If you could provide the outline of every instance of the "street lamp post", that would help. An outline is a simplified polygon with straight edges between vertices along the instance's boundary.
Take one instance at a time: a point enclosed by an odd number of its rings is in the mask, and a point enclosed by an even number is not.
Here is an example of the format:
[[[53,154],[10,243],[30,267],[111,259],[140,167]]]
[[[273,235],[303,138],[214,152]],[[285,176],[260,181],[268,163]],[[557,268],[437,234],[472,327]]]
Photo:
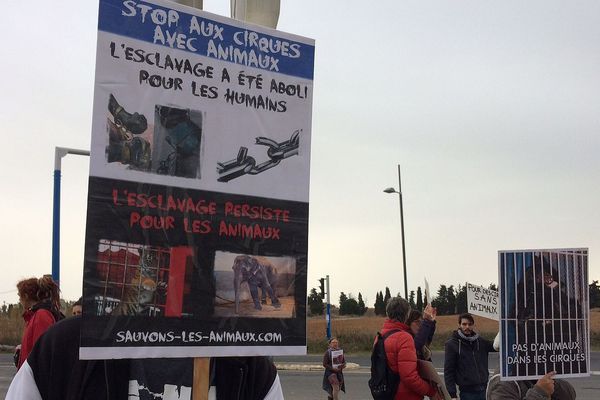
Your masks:
[[[401,231],[402,252],[403,264],[404,285],[404,289],[405,299],[408,300],[407,276],[406,263],[405,240],[404,229],[403,206],[402,194],[401,185],[401,172],[400,165],[398,165],[399,191],[397,191],[392,187],[387,188],[383,191],[386,193],[397,193],[399,196],[400,213]]]

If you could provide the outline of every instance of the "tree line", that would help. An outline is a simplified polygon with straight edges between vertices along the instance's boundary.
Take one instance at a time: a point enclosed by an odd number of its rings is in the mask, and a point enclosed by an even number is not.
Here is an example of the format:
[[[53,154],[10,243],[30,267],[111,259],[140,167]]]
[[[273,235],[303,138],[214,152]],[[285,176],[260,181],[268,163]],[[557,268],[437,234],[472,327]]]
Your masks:
[[[368,308],[365,304],[361,293],[359,292],[356,300],[352,294],[347,295],[343,292],[340,293],[338,310],[339,315],[364,315]],[[308,306],[310,315],[322,315],[325,309],[325,304],[321,296],[315,288],[312,288],[308,297]]]
[[[437,315],[450,315],[459,314],[467,312],[467,286],[459,284],[458,286],[450,285],[451,286],[441,285],[431,303],[437,310]],[[364,315],[368,308],[365,304],[361,293],[359,292],[356,300],[352,294],[347,295],[343,292],[341,292],[338,303],[339,315]],[[322,315],[325,309],[325,304],[320,294],[313,287],[308,297],[308,305],[310,315]],[[375,296],[374,311],[375,315],[381,316],[385,316],[385,309],[387,302],[392,296],[389,288],[387,286],[384,291],[377,292]],[[410,290],[408,301],[413,309],[423,310],[428,301],[420,285],[416,290]],[[598,280],[594,280],[589,286],[589,294],[590,308],[600,307],[600,284]],[[497,285],[491,282],[487,289],[498,290]],[[399,292],[398,296],[402,296]]]

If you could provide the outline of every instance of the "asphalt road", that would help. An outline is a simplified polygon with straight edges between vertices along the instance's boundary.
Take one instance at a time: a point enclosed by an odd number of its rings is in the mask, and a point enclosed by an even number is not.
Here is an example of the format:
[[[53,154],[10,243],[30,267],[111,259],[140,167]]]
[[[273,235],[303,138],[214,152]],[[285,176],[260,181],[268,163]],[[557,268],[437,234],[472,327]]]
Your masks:
[[[5,398],[7,391],[13,376],[16,372],[16,369],[13,363],[11,354],[0,353],[0,398]]]
[[[280,371],[279,373],[286,400],[326,399],[326,394],[321,388],[323,373],[315,371]],[[371,398],[367,383],[370,376],[369,370],[367,368],[354,371],[348,371],[344,373],[346,384],[346,394],[342,396],[342,400],[363,400]],[[575,388],[577,395],[577,400],[598,400],[600,391],[600,376],[591,376],[593,377],[572,379],[569,380]]]
[[[327,395],[321,388],[323,373],[319,371],[300,371],[280,370],[279,372],[286,400],[325,399]],[[346,381],[347,390],[343,400],[363,400],[371,398],[367,383],[370,376],[370,355],[347,355],[347,361],[359,364],[360,368],[356,370],[348,370],[344,373]],[[593,373],[592,377],[572,378],[568,380],[575,388],[578,400],[598,400],[600,396],[600,352],[591,352],[591,369]],[[321,364],[323,355],[308,355],[293,357],[275,357],[275,362],[285,364],[300,363]],[[439,373],[443,373],[444,352],[440,351],[435,351],[432,357],[435,367]],[[498,353],[490,353],[489,365],[492,370],[499,365]]]
[[[323,373],[319,371],[280,370],[279,372],[286,400],[299,400],[327,398],[321,388]],[[353,370],[349,370],[345,372],[347,392],[341,399],[345,400],[362,400],[370,398],[367,383],[370,373],[370,360],[368,355],[347,355],[348,362],[360,364],[360,368]],[[598,400],[600,391],[600,352],[591,352],[591,363],[593,376],[585,378],[569,379],[577,391],[577,400]],[[12,362],[12,354],[0,354],[0,399],[4,398],[16,370]],[[308,364],[319,365],[323,357],[319,355],[310,355],[308,356],[286,357],[276,357],[274,361],[278,364]],[[433,358],[435,366],[440,373],[443,369],[443,352],[434,352]],[[498,355],[493,353],[490,357],[490,365],[492,369],[498,362]]]

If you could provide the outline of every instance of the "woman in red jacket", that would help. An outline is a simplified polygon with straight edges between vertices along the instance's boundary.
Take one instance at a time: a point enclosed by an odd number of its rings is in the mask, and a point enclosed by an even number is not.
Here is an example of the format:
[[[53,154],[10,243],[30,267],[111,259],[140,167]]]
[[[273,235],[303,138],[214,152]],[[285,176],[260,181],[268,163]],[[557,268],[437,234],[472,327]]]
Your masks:
[[[17,285],[19,300],[24,309],[23,318],[25,321],[25,326],[21,344],[17,367],[18,369],[24,363],[38,338],[52,325],[64,316],[59,312],[60,307],[59,288],[50,276],[46,275],[41,278],[31,278],[20,281]]]
[[[400,382],[394,400],[423,400],[424,396],[428,396],[433,399],[439,399],[437,387],[422,379],[419,375],[417,367],[417,357],[414,340],[409,327],[404,322],[410,311],[409,303],[401,297],[394,297],[389,300],[386,309],[387,318],[384,323],[381,333],[383,335],[392,330],[397,331],[386,338],[384,344],[388,366],[392,371],[397,373],[400,377]]]

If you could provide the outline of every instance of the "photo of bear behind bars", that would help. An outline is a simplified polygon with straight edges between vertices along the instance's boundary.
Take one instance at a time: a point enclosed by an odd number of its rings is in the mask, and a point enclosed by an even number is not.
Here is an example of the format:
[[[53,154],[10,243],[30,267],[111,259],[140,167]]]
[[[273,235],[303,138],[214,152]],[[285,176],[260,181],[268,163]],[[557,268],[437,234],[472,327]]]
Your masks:
[[[238,317],[236,316],[263,318],[291,318],[295,316],[294,287],[296,268],[294,257],[268,257],[217,251],[215,254],[214,269],[216,288],[214,316],[223,317]]]
[[[501,259],[501,274],[505,319],[506,355],[515,362],[509,363],[508,376],[542,376],[551,371],[555,371],[559,374],[577,374],[586,372],[587,367],[588,319],[588,301],[586,293],[587,271],[587,255],[585,251],[575,250],[550,250],[546,251],[527,251],[511,253]]]

